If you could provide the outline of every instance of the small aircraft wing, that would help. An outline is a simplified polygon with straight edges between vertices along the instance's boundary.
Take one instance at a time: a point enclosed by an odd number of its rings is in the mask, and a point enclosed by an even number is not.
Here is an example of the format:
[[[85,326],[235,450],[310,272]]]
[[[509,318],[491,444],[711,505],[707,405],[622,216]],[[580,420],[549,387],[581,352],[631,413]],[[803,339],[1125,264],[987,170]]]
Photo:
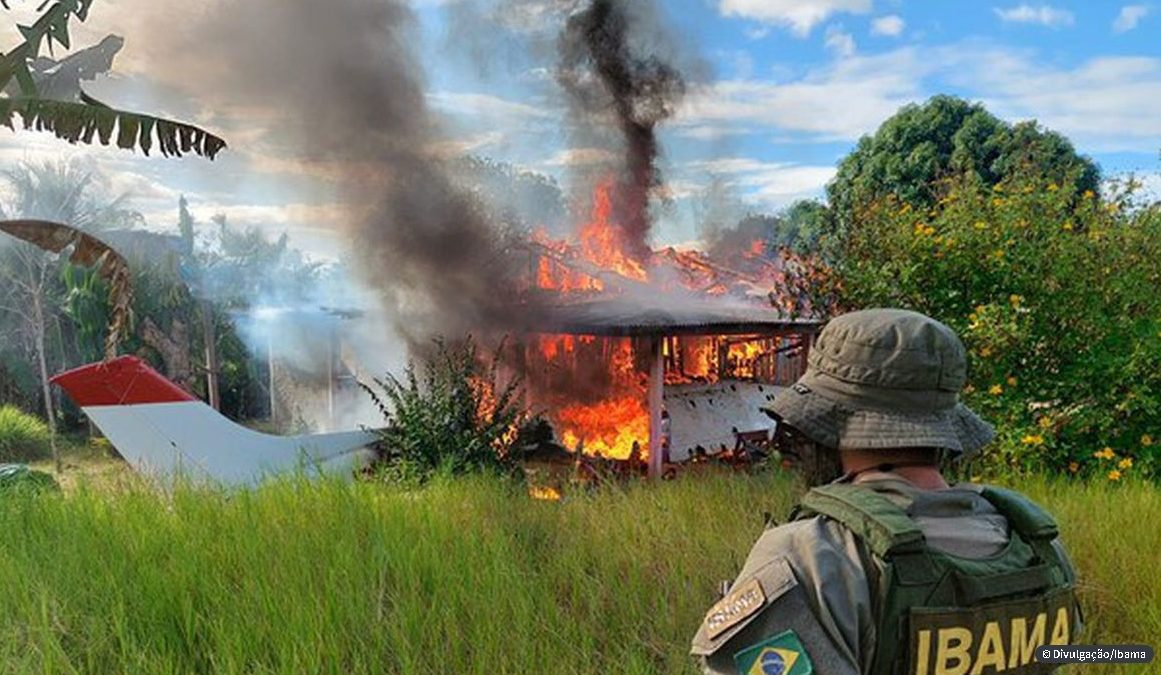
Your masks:
[[[125,356],[80,367],[55,376],[51,381],[61,386],[108,439],[126,461],[141,473],[165,479],[178,476],[230,485],[252,485],[269,476],[287,472],[326,473],[350,472],[367,462],[372,453],[366,449],[378,436],[371,430],[295,436],[275,436],[254,431],[234,423],[162,376],[138,357]]]

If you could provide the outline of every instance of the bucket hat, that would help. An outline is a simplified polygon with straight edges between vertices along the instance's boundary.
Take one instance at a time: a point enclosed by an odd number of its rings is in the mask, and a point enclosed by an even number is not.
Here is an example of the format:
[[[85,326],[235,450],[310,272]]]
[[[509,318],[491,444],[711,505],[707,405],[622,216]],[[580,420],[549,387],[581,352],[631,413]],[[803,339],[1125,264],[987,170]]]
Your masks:
[[[952,457],[964,458],[978,451],[995,437],[995,429],[958,400],[958,393],[965,385],[967,372],[966,351],[961,341],[948,326],[920,313],[898,309],[869,309],[838,316],[826,325],[809,351],[807,372],[793,385],[779,393],[765,410],[817,443],[842,450],[929,447],[947,450]]]

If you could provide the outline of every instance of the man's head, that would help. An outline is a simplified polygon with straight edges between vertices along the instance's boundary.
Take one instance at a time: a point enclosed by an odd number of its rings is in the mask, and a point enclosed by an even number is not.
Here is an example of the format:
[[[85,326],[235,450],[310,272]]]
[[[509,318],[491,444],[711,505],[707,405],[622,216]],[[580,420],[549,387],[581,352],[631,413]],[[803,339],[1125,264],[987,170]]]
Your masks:
[[[959,459],[973,454],[994,437],[994,429],[957,400],[966,380],[966,353],[961,341],[947,326],[922,314],[899,309],[873,309],[850,313],[833,319],[822,331],[809,353],[807,373],[791,387],[777,396],[767,410],[784,428],[775,440],[789,448],[787,434],[796,433],[809,443],[800,443],[798,453],[810,482],[823,481],[839,462],[838,452],[852,451],[860,455],[882,454],[885,462],[907,457],[932,456],[940,452]]]

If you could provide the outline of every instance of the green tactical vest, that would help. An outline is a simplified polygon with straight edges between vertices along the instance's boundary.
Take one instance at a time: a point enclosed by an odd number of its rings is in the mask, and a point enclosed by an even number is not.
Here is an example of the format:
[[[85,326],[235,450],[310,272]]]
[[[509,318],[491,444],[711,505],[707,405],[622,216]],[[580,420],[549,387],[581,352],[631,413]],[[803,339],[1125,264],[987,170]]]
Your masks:
[[[1053,672],[1053,666],[1036,662],[1035,647],[1074,642],[1081,619],[1068,563],[1052,543],[1058,533],[1056,523],[1045,511],[1016,492],[994,487],[976,488],[1012,526],[1007,547],[995,556],[982,559],[962,558],[928,547],[921,529],[904,508],[868,487],[836,483],[810,490],[791,517],[799,519],[816,515],[828,516],[851,530],[875,563],[867,566],[877,634],[872,675],[934,675],[1003,672],[1007,675]]]

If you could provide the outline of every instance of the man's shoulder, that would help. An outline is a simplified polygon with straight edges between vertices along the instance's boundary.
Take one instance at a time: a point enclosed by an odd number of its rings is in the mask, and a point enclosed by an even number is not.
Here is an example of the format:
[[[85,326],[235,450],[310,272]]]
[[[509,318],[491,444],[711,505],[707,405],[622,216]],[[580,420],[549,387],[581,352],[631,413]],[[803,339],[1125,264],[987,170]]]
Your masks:
[[[820,516],[811,516],[766,529],[754,545],[741,572],[725,597],[710,609],[693,641],[692,652],[707,659],[707,672],[729,672],[734,656],[770,637],[788,634],[794,637],[807,660],[813,660],[817,672],[840,673],[854,672],[859,633],[857,618],[867,611],[866,580],[851,534],[836,523]]]

